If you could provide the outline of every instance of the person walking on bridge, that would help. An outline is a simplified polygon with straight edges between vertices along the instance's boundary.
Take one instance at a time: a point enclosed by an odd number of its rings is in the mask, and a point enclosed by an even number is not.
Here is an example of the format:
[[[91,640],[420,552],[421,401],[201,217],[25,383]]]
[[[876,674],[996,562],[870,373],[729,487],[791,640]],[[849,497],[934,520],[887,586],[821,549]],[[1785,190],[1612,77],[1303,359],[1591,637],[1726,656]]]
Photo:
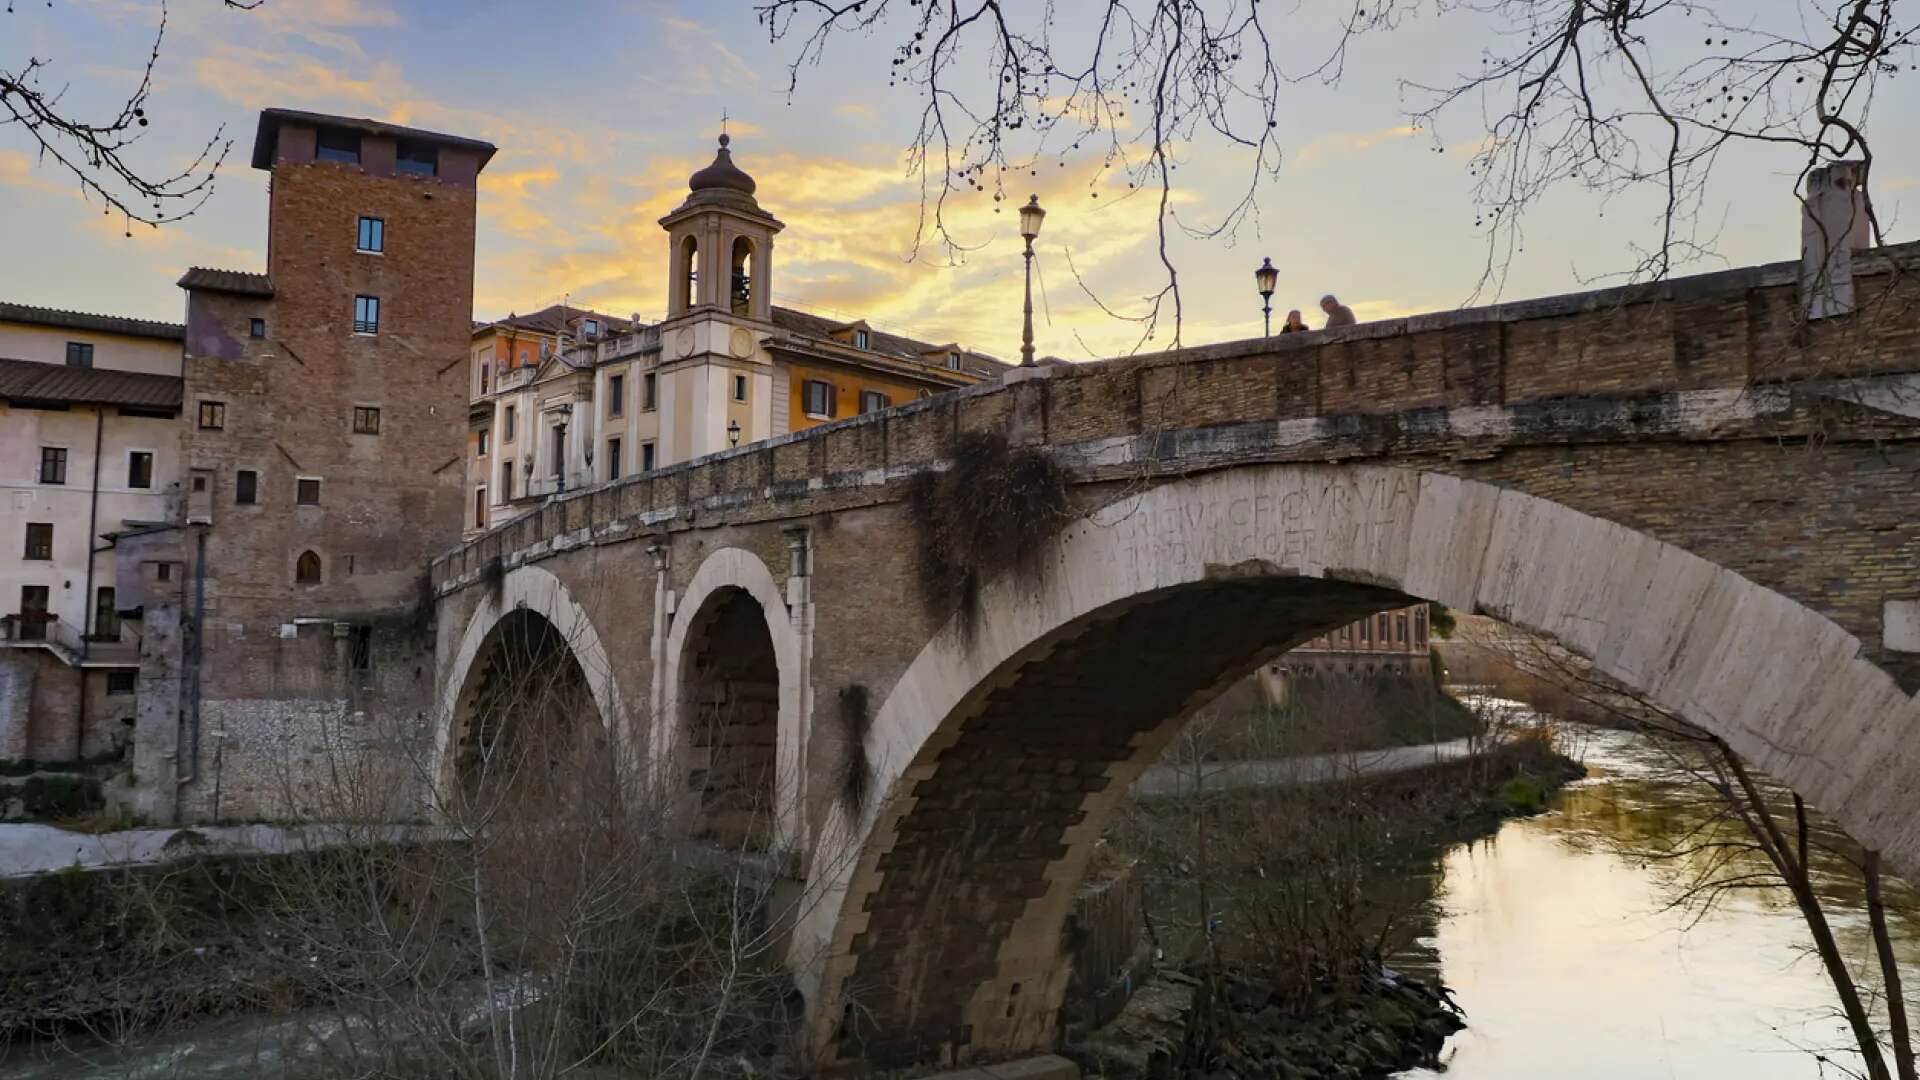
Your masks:
[[[1321,309],[1327,314],[1326,328],[1331,328],[1354,325],[1357,320],[1351,308],[1340,303],[1334,294],[1326,294],[1320,302]]]

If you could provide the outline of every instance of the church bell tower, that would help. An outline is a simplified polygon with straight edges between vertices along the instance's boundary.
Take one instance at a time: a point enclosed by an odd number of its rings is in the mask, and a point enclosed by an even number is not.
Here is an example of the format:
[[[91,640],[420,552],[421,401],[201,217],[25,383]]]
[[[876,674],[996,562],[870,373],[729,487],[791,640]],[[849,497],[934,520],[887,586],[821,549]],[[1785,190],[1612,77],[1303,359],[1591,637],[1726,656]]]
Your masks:
[[[669,465],[774,435],[775,395],[786,388],[778,382],[764,342],[775,331],[770,289],[773,239],[785,226],[755,201],[756,182],[732,161],[729,136],[721,134],[714,162],[689,177],[689,192],[682,204],[659,221],[668,234],[668,314],[661,326],[659,465]]]

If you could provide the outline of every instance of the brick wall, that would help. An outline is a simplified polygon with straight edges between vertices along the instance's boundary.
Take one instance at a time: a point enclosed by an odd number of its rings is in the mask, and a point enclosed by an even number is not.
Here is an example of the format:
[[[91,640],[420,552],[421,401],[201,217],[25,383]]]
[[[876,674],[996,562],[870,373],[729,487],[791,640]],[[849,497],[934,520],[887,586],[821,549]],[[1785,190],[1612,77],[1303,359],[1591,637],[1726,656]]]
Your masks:
[[[206,554],[206,621],[201,679],[201,776],[185,799],[195,813],[211,812],[214,730],[220,731],[222,813],[241,816],[274,812],[271,789],[304,790],[275,774],[315,767],[330,747],[349,745],[356,716],[371,728],[425,714],[433,707],[431,637],[410,615],[422,600],[427,561],[459,540],[462,524],[475,201],[472,185],[412,175],[372,176],[349,164],[280,162],[274,169],[269,244],[272,299],[194,292],[189,302],[193,341],[220,344],[186,357],[186,394],[190,429],[197,401],[210,397],[227,403],[224,431],[189,430],[185,443],[189,467],[209,470],[214,488]],[[372,662],[358,669],[330,624],[335,621],[374,628]],[[353,333],[355,296],[380,297],[380,326],[376,337]],[[356,253],[358,217],[384,219],[385,252]],[[236,473],[244,468],[258,474],[257,503],[235,503]],[[321,560],[320,583],[296,583],[296,561],[309,550]],[[321,480],[318,506],[296,503],[297,481],[304,476]],[[378,434],[355,432],[356,407],[379,409]],[[267,337],[248,338],[248,319],[265,318]]]

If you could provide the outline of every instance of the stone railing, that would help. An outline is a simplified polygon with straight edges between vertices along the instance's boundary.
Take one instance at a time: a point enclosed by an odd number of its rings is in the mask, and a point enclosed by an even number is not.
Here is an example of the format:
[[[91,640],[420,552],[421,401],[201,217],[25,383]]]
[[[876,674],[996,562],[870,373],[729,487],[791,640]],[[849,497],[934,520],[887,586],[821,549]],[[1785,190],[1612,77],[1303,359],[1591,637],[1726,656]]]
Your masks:
[[[568,493],[462,545],[434,562],[435,585],[455,584],[492,559],[567,544],[607,526],[624,536],[701,514],[800,514],[937,463],[960,431],[1001,430],[1017,441],[1070,450],[1068,464],[1090,477],[1148,458],[1193,461],[1257,452],[1291,460],[1345,459],[1390,449],[1459,452],[1527,430],[1543,437],[1653,435],[1730,421],[1729,402],[1770,387],[1920,370],[1920,242],[1863,253],[1855,261],[1858,312],[1808,323],[1797,311],[1798,263],[1769,264],[1667,281],[1097,362],[1015,370],[1003,382],[973,386]]]

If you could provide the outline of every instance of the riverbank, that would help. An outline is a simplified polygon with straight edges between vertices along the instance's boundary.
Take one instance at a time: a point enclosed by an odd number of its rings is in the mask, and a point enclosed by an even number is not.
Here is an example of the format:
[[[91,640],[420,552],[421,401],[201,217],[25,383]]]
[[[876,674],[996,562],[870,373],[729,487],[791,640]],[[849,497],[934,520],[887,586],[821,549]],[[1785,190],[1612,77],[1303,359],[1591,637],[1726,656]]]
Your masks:
[[[1305,1078],[1365,1080],[1433,1061],[1444,1039],[1464,1023],[1438,981],[1395,971],[1380,959],[1433,929],[1424,914],[1431,896],[1394,888],[1395,867],[1433,861],[1450,846],[1490,835],[1507,819],[1539,812],[1554,791],[1584,771],[1541,738],[1531,736],[1478,756],[1391,775],[1357,775],[1315,785],[1137,798],[1106,838],[1109,859],[1137,859],[1147,931],[1166,966],[1148,978],[1117,1018],[1068,1048],[1092,1074],[1107,1077]]]

